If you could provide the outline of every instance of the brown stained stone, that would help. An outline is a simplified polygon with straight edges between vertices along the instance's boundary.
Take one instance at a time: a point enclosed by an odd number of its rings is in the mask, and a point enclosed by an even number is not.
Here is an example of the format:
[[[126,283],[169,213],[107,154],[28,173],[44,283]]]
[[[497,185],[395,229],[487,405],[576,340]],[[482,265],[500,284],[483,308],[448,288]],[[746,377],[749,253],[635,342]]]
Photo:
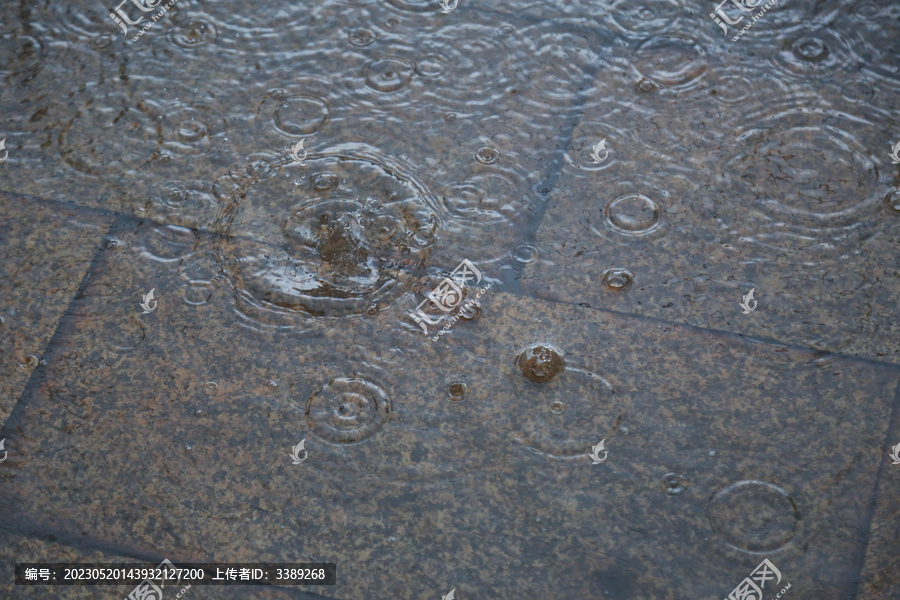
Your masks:
[[[723,597],[762,560],[734,547],[765,548],[786,578],[821,598],[839,598],[860,571],[867,511],[900,375],[892,366],[769,346],[671,323],[488,292],[478,321],[460,322],[436,343],[408,323],[411,296],[376,314],[325,320],[297,317],[260,327],[241,317],[228,279],[213,280],[208,303],[185,303],[186,283],[176,262],[162,267],[139,254],[154,236],[154,224],[121,218],[113,233],[122,245],[101,252],[97,269],[61,325],[46,368],[30,383],[6,430],[21,452],[0,467],[1,525],[85,538],[98,548],[167,556],[174,561],[336,561],[339,585],[308,590],[332,598],[388,597],[418,598],[457,589],[459,596],[506,597],[511,588],[524,597]],[[566,369],[550,382],[535,385],[516,373],[515,353],[530,343],[556,343],[566,354]],[[157,311],[142,316],[132,297],[153,285],[159,290]],[[359,414],[356,444],[338,441],[351,428],[340,402]],[[470,386],[465,402],[453,402],[445,395],[448,384],[462,379]],[[587,452],[603,438],[610,455],[601,465],[592,466]],[[310,458],[293,466],[288,453],[303,438]],[[328,410],[311,410],[318,427],[310,427],[305,411],[312,396]],[[669,472],[684,477],[676,494],[667,493]],[[734,483],[758,480],[767,484],[723,492]],[[546,410],[554,401],[567,404],[562,415]],[[684,579],[702,563],[707,577]],[[379,418],[380,393],[391,410]],[[197,252],[215,244],[199,235]]]
[[[0,226],[0,289],[0,423],[5,421],[33,371],[37,368],[59,320],[75,294],[112,219],[93,210],[53,203],[17,194],[0,193],[0,212],[3,216]]]

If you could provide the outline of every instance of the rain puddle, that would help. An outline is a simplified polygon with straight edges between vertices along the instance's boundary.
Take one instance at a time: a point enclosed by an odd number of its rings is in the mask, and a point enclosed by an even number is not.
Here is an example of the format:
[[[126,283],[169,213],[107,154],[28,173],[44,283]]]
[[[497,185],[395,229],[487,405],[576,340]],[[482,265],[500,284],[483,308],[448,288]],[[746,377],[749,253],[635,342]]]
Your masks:
[[[333,0],[260,6],[203,0],[23,2],[0,17],[0,461],[0,598],[261,599],[679,598],[897,600],[900,593],[900,355],[900,104],[900,4],[868,1],[830,5],[800,0],[638,0],[478,3],[461,0]],[[189,569],[176,583],[139,570],[160,565]]]

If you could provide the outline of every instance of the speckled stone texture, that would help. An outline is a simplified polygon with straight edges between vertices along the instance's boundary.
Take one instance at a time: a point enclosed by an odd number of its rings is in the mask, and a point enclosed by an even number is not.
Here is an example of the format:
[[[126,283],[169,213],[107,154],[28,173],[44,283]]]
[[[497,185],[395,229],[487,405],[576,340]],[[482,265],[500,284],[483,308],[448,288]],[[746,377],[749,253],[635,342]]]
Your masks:
[[[4,422],[21,394],[30,375],[38,364],[69,302],[81,283],[108,227],[112,224],[114,218],[91,209],[40,200],[36,198],[0,192],[0,282],[0,414],[0,422]]]
[[[528,597],[724,597],[767,555],[802,598],[842,598],[853,593],[862,567],[872,501],[893,494],[891,479],[877,480],[896,403],[900,370],[893,366],[747,342],[741,338],[670,323],[489,291],[482,299],[482,314],[433,343],[406,322],[405,306],[334,322],[249,328],[229,284],[213,277],[199,303],[181,267],[216,240],[197,235],[194,247],[163,241],[158,225],[121,217],[109,235],[119,244],[104,248],[56,335],[56,340],[3,430],[16,452],[0,469],[0,522],[6,530],[84,543],[132,556],[166,556],[175,561],[337,561],[339,586],[308,590],[338,599],[369,597],[419,598],[449,591],[485,598]],[[565,352],[566,370],[546,384],[529,383],[515,370],[516,353],[536,341],[553,343]],[[137,302],[149,287],[157,288],[158,309],[143,316]],[[897,514],[880,499],[875,525],[891,528]],[[603,438],[610,455],[602,464],[592,465],[587,453]],[[310,458],[292,466],[290,449],[305,437]],[[174,259],[163,266],[147,257],[147,247],[163,252],[166,246]],[[451,401],[448,386],[461,380],[469,387],[463,401]]]
[[[729,90],[735,79],[714,73],[690,92],[659,83],[637,98],[610,104],[609,97],[626,84],[605,74],[594,83],[597,99],[586,102],[548,206],[534,238],[535,256],[523,279],[523,290],[538,297],[684,323],[824,351],[900,363],[900,273],[896,257],[900,246],[900,213],[888,200],[895,197],[895,170],[888,153],[872,150],[889,148],[898,121],[875,106],[861,106],[838,94],[821,99],[809,84],[788,88],[759,65],[746,60],[747,83]],[[611,289],[603,279],[608,269],[628,269],[634,281],[623,289]],[[739,303],[754,288],[755,311],[744,315]],[[599,140],[606,140],[597,165],[589,153]],[[723,96],[725,92],[749,94],[740,103]],[[826,163],[821,153],[840,148],[835,160]]]
[[[181,0],[138,41],[130,44],[109,17],[112,1],[19,2],[0,14],[0,136],[8,153],[0,167],[0,428],[10,457],[0,465],[0,600],[124,598],[128,588],[14,587],[14,561],[337,561],[339,586],[327,588],[196,587],[182,599],[440,598],[456,587],[456,598],[722,600],[767,556],[793,586],[782,600],[897,600],[900,596],[900,470],[886,455],[900,440],[900,270],[900,179],[888,152],[898,140],[900,6],[892,0],[834,3],[782,0],[735,43],[708,17],[713,4],[674,0],[461,1],[446,15],[435,0],[333,0],[263,3]],[[483,273],[481,314],[431,343],[407,312],[465,258]],[[532,344],[550,344],[564,351],[566,369],[542,384],[518,374],[516,355]],[[350,235],[311,223],[347,213],[365,216]],[[339,289],[329,300],[294,293],[314,289],[306,268]],[[289,164],[288,150],[302,139],[309,154],[303,164]],[[309,458],[292,466],[290,450],[305,438]],[[758,306],[745,315],[737,303],[753,287]],[[159,306],[145,315],[138,302],[152,288]],[[595,466],[587,453],[603,440],[607,458]],[[377,286],[362,271],[377,263]]]

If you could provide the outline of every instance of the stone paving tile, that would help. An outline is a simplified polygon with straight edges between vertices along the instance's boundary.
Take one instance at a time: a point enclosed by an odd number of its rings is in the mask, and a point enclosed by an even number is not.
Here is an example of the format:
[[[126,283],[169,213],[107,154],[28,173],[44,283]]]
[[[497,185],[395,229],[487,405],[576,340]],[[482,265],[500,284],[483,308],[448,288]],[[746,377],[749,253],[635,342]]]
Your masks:
[[[872,501],[900,376],[895,366],[757,343],[682,325],[493,292],[483,295],[480,318],[459,322],[438,342],[428,342],[405,314],[415,303],[410,294],[376,314],[313,319],[282,314],[273,323],[250,317],[228,279],[213,276],[197,294],[199,277],[186,277],[185,259],[222,241],[195,236],[193,246],[167,262],[160,262],[158,227],[122,217],[111,234],[120,244],[102,250],[92,274],[61,323],[46,366],[32,379],[4,430],[14,452],[0,468],[0,525],[14,533],[23,529],[88,540],[97,547],[134,555],[164,555],[175,561],[337,561],[339,586],[307,590],[333,598],[435,596],[456,587],[458,597],[507,598],[512,590],[521,597],[724,597],[767,555],[804,598],[845,598],[859,578]],[[565,369],[546,384],[531,383],[516,372],[515,355],[531,343],[553,343],[565,352]],[[135,299],[152,285],[158,290],[158,309],[143,316]],[[899,516],[883,501],[876,525],[891,528]],[[310,458],[293,466],[288,452],[303,438]],[[587,453],[603,438],[608,459],[594,467]],[[879,497],[897,494],[886,477],[878,489]]]
[[[445,238],[496,238],[502,255],[534,216],[541,200],[531,193],[554,159],[560,133],[571,127],[571,111],[611,43],[610,35],[568,22],[516,16],[522,6],[510,6],[506,14],[471,6],[437,19],[438,8],[370,1],[350,12],[340,3],[318,7],[292,6],[276,13],[236,10],[231,3],[195,6],[188,2],[165,17],[138,43],[124,47],[109,38],[114,28],[107,14],[89,0],[74,0],[62,14],[41,6],[30,17],[51,23],[34,43],[58,49],[7,107],[11,152],[9,167],[11,189],[43,196],[56,189],[60,198],[78,204],[117,210],[189,227],[212,227],[218,202],[226,199],[233,178],[247,184],[269,166],[287,160],[290,147],[303,139],[311,158],[340,156],[406,166],[397,173],[424,184],[447,222]],[[68,73],[66,94],[55,94],[57,69]],[[109,77],[125,60],[129,76]],[[241,35],[247,26],[254,29],[255,36]],[[107,117],[120,113],[114,128]]]
[[[563,168],[534,239],[535,253],[523,279],[523,290],[530,295],[737,333],[751,338],[900,363],[900,279],[895,258],[900,242],[900,214],[895,203],[898,195],[886,149],[895,120],[878,107],[854,103],[835,90],[852,76],[830,82],[824,94],[810,83],[778,81],[757,57],[734,54],[705,58],[704,69],[685,70],[693,79],[681,85],[659,65],[625,49],[613,58],[624,75],[598,78],[572,137]],[[615,98],[633,68],[654,83],[645,94]],[[754,288],[755,312],[745,315],[738,303]],[[590,156],[592,147],[603,139],[599,165]],[[618,270],[629,271],[627,283]]]
[[[21,394],[30,375],[38,365],[59,321],[82,281],[106,231],[113,221],[111,216],[94,210],[40,200],[36,198],[0,192],[0,213],[4,214],[0,226],[0,321],[0,422],[4,422]]]
[[[858,598],[862,600],[883,600],[900,597],[900,572],[896,567],[896,558],[900,553],[900,523],[896,517],[900,512],[900,496],[895,492],[900,486],[900,464],[894,464],[890,454],[894,446],[900,445],[900,394],[898,394],[888,435],[885,442],[885,451],[883,455],[878,486],[878,494],[873,505],[871,535],[868,540],[865,565],[861,577],[860,592]]]

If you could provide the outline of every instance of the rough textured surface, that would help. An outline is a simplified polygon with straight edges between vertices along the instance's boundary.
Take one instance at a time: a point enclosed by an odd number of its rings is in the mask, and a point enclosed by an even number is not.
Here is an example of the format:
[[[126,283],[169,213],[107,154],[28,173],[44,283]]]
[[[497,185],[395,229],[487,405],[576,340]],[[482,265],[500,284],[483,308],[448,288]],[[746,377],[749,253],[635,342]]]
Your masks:
[[[175,561],[338,561],[343,568],[329,598],[419,597],[443,588],[500,599],[513,587],[529,596],[651,593],[656,598],[672,597],[673,581],[696,598],[728,592],[760,561],[746,550],[774,554],[788,581],[815,573],[802,587],[820,598],[838,598],[853,591],[865,550],[853,532],[865,530],[900,374],[896,367],[773,347],[686,327],[491,292],[483,297],[481,316],[432,343],[403,323],[397,310],[312,328],[259,331],[243,326],[228,286],[213,284],[209,301],[190,305],[181,298],[189,288],[176,261],[165,270],[143,255],[159,228],[124,217],[109,234],[121,243],[102,251],[96,267],[60,327],[53,347],[7,425],[14,454],[4,466],[4,526],[90,539],[100,548],[119,548],[136,555],[165,554]],[[565,351],[566,370],[544,385],[526,381],[515,368],[515,356],[534,342],[550,342]],[[141,316],[135,301],[152,284],[159,290],[157,311]],[[698,560],[716,575],[689,585],[682,580]],[[288,449],[305,437],[310,459],[292,466]],[[594,467],[586,454],[604,438],[609,459]],[[460,403],[450,399],[448,385],[464,381],[469,391]],[[809,456],[815,460],[784,462],[782,456]],[[355,404],[341,394],[349,391],[364,397]]]
[[[459,598],[724,598],[766,556],[792,585],[786,600],[900,598],[900,470],[885,453],[899,442],[900,172],[888,154],[900,134],[900,7],[890,0],[835,4],[780,0],[734,43],[708,15],[716,4],[669,0],[461,2],[446,15],[436,0],[338,0],[250,5],[230,1],[180,0],[134,43],[116,28],[106,1],[22,2],[0,14],[0,141],[0,434],[10,455],[0,466],[0,598],[122,598],[127,588],[14,588],[10,578],[15,560],[337,561],[339,585],[333,588],[192,588],[196,598],[438,598],[455,587]],[[428,341],[408,314],[465,259],[478,266],[480,282],[453,292],[479,302],[435,341]],[[542,384],[525,380],[515,358],[533,343],[560,348],[566,369]],[[288,453],[305,438],[310,459],[293,466]],[[152,288],[159,307],[144,315],[138,302]],[[737,303],[753,288],[758,306],[744,315]],[[588,453],[603,440],[608,458],[594,466]],[[288,155],[302,141],[306,157],[302,164]],[[751,19],[729,2],[730,18]]]
[[[82,281],[107,229],[112,223],[112,217],[93,210],[0,192],[0,278],[4,282],[0,289],[0,422],[4,422],[21,394],[30,375],[38,365],[60,319],[68,307],[68,303]]]

